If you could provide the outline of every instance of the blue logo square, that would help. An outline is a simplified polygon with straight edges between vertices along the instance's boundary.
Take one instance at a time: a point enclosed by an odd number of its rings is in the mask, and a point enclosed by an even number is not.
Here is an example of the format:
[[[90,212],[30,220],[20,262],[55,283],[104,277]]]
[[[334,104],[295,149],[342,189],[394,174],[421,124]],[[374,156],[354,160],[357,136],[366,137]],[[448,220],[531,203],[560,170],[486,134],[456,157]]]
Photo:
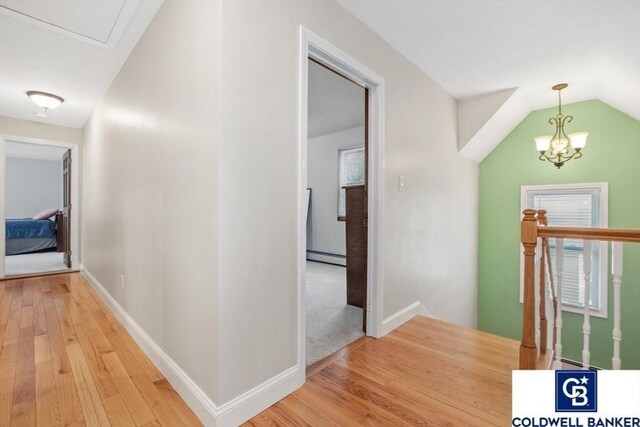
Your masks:
[[[556,412],[597,412],[597,371],[582,370],[570,371],[556,371],[555,390],[555,398]]]

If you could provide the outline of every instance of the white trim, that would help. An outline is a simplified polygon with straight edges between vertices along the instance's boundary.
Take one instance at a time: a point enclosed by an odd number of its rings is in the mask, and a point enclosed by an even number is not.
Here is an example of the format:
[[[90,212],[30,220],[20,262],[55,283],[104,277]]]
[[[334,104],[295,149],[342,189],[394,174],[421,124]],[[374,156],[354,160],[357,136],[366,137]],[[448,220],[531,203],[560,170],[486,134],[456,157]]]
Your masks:
[[[5,198],[5,174],[6,160],[5,153],[6,149],[4,136],[0,135],[0,278],[6,277],[5,276],[6,234],[6,212],[5,205],[6,207]]]
[[[305,377],[305,370],[296,365],[284,371],[250,390],[226,403],[216,407],[216,427],[235,427],[245,422],[269,407],[303,385],[300,379]]]
[[[382,323],[381,335],[386,335],[398,327],[410,320],[417,315],[421,315],[426,317],[433,318],[432,314],[428,310],[419,300],[413,303],[384,319]]]
[[[270,406],[291,390],[301,386],[297,382],[300,370],[298,366],[293,366],[232,400],[221,405],[216,405],[196,383],[162,349],[136,322],[112,296],[104,287],[85,267],[81,266],[82,273],[89,283],[95,290],[138,345],[160,371],[198,417],[206,426],[229,427],[238,425]]]
[[[322,262],[342,266],[346,266],[346,259],[344,256],[320,253],[309,251],[307,253],[307,260],[310,261]]]
[[[84,276],[101,297],[105,303],[143,351],[153,362],[203,423],[207,425],[214,424],[216,409],[214,404],[206,395],[190,378],[146,333],[90,272],[82,265],[81,270]]]
[[[532,191],[559,190],[600,190],[600,201],[599,212],[600,222],[599,227],[604,228],[608,228],[608,207],[609,203],[608,186],[608,182],[599,182],[597,183],[583,183],[536,185],[525,185],[521,186],[520,202],[521,207],[521,211],[528,207],[527,192]],[[608,318],[608,254],[609,248],[606,241],[599,242],[600,248],[600,306],[599,310],[590,309],[590,314],[595,317]],[[523,304],[524,292],[524,256],[519,243],[520,263],[519,302]],[[562,311],[583,314],[583,308],[562,304]]]
[[[54,146],[66,148],[71,150],[71,250],[71,261],[73,269],[77,269],[80,263],[79,252],[79,229],[80,205],[79,200],[80,194],[80,173],[81,157],[79,144],[57,141],[24,137],[4,134],[0,134],[0,278],[5,276],[5,223],[6,217],[5,202],[6,190],[5,186],[6,172],[6,142],[14,142],[48,146]]]
[[[304,203],[307,184],[307,162],[308,140],[307,129],[308,81],[308,59],[312,58],[369,90],[368,167],[369,178],[368,187],[369,214],[368,231],[367,335],[379,338],[382,334],[383,263],[383,250],[384,132],[384,79],[379,75],[355,59],[301,25],[299,31],[299,121],[298,218],[298,366],[306,366],[305,355],[305,323],[306,309],[305,305],[306,269],[306,207]],[[300,371],[301,383],[304,383],[304,372]]]

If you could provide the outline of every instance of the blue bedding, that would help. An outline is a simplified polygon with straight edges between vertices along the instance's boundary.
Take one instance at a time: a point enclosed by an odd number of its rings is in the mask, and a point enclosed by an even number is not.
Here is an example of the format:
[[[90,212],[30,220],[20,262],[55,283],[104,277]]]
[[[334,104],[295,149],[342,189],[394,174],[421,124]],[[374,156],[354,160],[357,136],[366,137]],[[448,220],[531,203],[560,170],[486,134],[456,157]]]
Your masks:
[[[54,221],[48,220],[35,220],[28,218],[23,219],[6,219],[6,239],[31,238],[47,238],[54,237],[56,233],[56,226]]]

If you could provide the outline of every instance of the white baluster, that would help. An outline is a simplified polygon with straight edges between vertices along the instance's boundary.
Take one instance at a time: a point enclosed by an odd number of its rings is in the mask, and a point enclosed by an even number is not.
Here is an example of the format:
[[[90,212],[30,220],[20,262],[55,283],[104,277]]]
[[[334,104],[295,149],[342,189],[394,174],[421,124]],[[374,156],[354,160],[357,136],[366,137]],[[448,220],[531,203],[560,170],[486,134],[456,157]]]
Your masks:
[[[615,371],[621,369],[620,346],[622,337],[620,321],[621,317],[621,288],[623,269],[623,246],[622,242],[612,242],[612,264],[614,307],[613,347],[612,367]]]
[[[546,258],[546,276],[545,281],[547,302],[546,307],[547,313],[546,317],[550,320],[547,325],[547,336],[548,340],[547,349],[554,349],[554,345],[555,317],[554,307],[555,291],[555,286],[551,261],[551,254],[547,240],[546,252],[545,250]]]
[[[591,240],[584,240],[583,247],[583,261],[584,283],[584,308],[583,333],[582,370],[589,370],[590,358],[590,293],[591,271]]]
[[[563,261],[564,239],[560,238],[557,238],[555,251],[556,261],[556,272],[557,276],[556,283],[556,292],[558,309],[555,323],[556,329],[555,362],[554,360],[553,368],[557,370],[562,368],[562,363],[561,359],[562,351],[561,337],[562,327],[562,285]]]
[[[535,338],[537,353],[539,357],[540,353],[541,344],[540,340],[541,336],[540,331],[540,318],[539,307],[540,303],[539,299],[540,291],[540,269],[541,261],[540,257],[536,256],[535,261],[534,297],[535,315]],[[538,244],[536,250],[536,254],[541,254],[542,251],[541,238],[538,238]]]
[[[547,286],[547,293],[546,291],[547,299],[546,309],[547,311],[547,319],[552,319],[548,322],[547,337],[548,341],[547,348],[549,349],[553,349],[553,340],[555,325],[553,320],[554,318],[554,314],[553,305],[554,301],[553,296],[555,291],[551,289],[552,285],[550,281],[548,281]],[[547,274],[549,278],[552,274],[552,272],[548,271]]]

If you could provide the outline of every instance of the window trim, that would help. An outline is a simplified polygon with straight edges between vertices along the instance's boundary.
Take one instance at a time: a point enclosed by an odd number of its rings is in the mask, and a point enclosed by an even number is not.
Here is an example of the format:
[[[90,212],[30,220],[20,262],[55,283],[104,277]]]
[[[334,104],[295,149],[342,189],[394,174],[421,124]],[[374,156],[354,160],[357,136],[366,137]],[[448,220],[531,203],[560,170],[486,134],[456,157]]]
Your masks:
[[[599,215],[599,222],[598,227],[603,228],[608,228],[608,206],[609,202],[607,182],[600,182],[596,183],[551,184],[543,185],[525,185],[521,186],[520,202],[521,211],[528,208],[528,192],[533,191],[576,190],[590,191],[597,190],[600,192]],[[600,241],[600,276],[600,310],[590,309],[591,316],[606,318],[608,317],[608,283],[609,275],[608,270],[609,248],[608,242],[604,241]],[[523,304],[524,292],[524,256],[521,243],[519,243],[520,263],[520,272],[519,301]],[[563,311],[584,314],[584,308],[561,304]],[[536,251],[536,259],[540,256]]]
[[[337,215],[338,221],[346,221],[346,204],[345,207],[345,212],[340,212],[341,203],[341,196],[344,186],[349,184],[342,184],[342,156],[344,152],[351,151],[358,151],[362,150],[365,155],[365,168],[366,166],[366,148],[364,144],[361,144],[352,146],[338,149],[338,181],[337,204]],[[350,184],[353,185],[361,185],[365,183],[364,181],[362,184]]]

